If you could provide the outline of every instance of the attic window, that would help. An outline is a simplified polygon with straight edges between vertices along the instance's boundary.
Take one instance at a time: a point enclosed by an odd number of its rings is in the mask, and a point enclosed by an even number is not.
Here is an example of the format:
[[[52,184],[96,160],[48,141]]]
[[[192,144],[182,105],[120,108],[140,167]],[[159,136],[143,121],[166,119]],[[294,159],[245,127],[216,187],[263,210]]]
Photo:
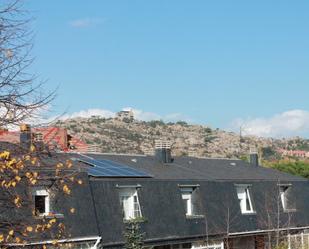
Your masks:
[[[120,204],[121,204],[123,215],[124,220],[128,220],[133,219],[140,217],[142,217],[141,210],[138,197],[137,188],[121,188],[119,191]]]
[[[180,185],[181,196],[183,201],[186,216],[198,216],[198,195],[196,192],[196,186],[182,186]]]
[[[250,185],[237,185],[236,187],[238,199],[239,199],[241,212],[244,214],[254,213],[251,197]]]
[[[41,216],[48,215],[50,212],[50,197],[48,192],[44,189],[39,189],[34,192],[34,197],[33,195],[34,200],[34,204],[35,214],[39,216]]]
[[[208,242],[208,246],[205,242],[199,241],[200,242],[195,242],[193,243],[191,248],[194,249],[224,249],[224,243],[222,242],[212,242],[211,240],[209,244]]]
[[[295,211],[294,201],[292,200],[292,196],[291,192],[292,186],[290,185],[280,185],[279,188],[280,193],[280,197],[282,205],[284,211]]]

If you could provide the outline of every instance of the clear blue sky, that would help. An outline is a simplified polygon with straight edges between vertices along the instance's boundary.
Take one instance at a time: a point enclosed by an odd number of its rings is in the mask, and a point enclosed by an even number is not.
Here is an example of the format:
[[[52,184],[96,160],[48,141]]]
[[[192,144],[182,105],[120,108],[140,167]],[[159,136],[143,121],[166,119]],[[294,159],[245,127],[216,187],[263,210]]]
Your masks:
[[[26,6],[36,19],[32,27],[36,33],[34,53],[36,61],[33,67],[36,73],[43,79],[48,79],[48,88],[59,87],[58,96],[53,107],[56,113],[67,109],[72,112],[93,108],[100,108],[115,111],[127,106],[164,115],[171,113],[180,113],[198,123],[210,124],[214,127],[225,127],[236,118],[269,118],[293,109],[309,111],[309,1],[272,1],[266,0],[254,1],[154,0],[150,1],[120,0],[98,0],[84,1],[80,0],[50,1],[28,0]]]

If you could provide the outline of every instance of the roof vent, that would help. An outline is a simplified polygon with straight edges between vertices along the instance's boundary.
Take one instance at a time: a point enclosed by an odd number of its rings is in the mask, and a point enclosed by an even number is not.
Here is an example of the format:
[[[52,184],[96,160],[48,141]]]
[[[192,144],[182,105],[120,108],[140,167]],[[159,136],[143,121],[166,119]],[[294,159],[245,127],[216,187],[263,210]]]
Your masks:
[[[171,145],[170,141],[162,140],[156,140],[155,143],[155,158],[161,162],[164,163],[172,163],[174,159],[172,158],[171,153]]]

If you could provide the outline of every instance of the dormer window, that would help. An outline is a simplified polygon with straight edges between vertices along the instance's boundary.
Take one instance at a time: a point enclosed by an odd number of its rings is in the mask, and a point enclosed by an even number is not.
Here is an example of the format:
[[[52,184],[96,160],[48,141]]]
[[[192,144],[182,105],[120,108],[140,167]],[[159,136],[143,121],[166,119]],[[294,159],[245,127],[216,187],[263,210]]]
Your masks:
[[[202,216],[200,212],[201,211],[199,205],[198,185],[179,185],[181,194],[181,198],[182,198],[186,216],[188,217],[193,216]]]
[[[125,220],[127,220],[134,219],[140,217],[142,217],[141,210],[138,197],[137,189],[135,188],[123,188],[119,190],[120,203],[122,208],[124,221]]]
[[[294,201],[292,201],[292,197],[291,192],[292,186],[290,185],[279,185],[280,197],[282,205],[284,211],[295,211]]]
[[[50,197],[48,192],[44,189],[37,189],[39,190],[35,190],[33,198],[34,198],[34,202],[35,214],[39,216],[42,216],[49,215],[50,211]]]
[[[192,198],[193,188],[181,188],[181,194],[185,209],[186,215],[189,216],[193,215],[193,211],[194,209],[192,201]]]
[[[251,196],[250,185],[237,185],[236,187],[238,199],[239,200],[241,212],[244,214],[254,213],[254,211]]]

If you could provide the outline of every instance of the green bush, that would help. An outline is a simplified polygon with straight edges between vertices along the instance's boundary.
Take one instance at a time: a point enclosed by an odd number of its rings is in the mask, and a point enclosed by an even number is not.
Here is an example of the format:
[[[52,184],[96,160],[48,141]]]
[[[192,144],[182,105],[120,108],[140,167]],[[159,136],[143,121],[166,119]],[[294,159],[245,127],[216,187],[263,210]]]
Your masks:
[[[271,162],[265,162],[267,166],[278,170],[284,172],[299,176],[301,176],[309,179],[309,162],[307,161],[303,161],[295,160],[297,161],[290,160],[292,161],[283,160],[282,161],[278,161],[273,163]]]

